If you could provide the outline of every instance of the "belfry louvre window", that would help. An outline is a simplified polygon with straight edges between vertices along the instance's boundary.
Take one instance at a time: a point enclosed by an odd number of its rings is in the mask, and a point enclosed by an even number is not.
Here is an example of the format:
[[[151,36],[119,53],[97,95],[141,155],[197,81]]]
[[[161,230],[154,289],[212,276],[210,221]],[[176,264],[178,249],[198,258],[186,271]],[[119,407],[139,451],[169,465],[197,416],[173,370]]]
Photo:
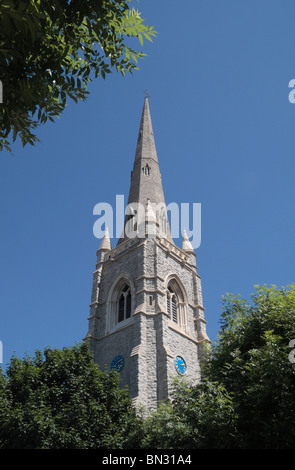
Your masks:
[[[131,293],[130,288],[127,284],[122,289],[120,295],[119,294],[118,309],[118,322],[121,322],[128,318],[130,318],[131,314]]]
[[[178,323],[178,316],[177,301],[176,296],[174,292],[170,286],[169,286],[167,290],[167,312],[170,317],[174,322]]]
[[[145,175],[149,176],[150,174],[150,169],[151,169],[147,163],[145,167],[142,167],[142,173]]]

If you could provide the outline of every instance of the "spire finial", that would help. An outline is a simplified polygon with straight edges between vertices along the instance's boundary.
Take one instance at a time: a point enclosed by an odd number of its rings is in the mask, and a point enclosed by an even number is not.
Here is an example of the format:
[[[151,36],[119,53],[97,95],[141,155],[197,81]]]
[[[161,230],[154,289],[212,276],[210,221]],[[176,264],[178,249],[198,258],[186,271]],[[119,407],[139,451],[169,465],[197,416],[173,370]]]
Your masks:
[[[145,96],[145,98],[149,98],[149,95],[147,90],[148,89],[144,90]]]
[[[106,227],[105,233],[100,245],[99,250],[111,250],[111,244],[109,232],[108,227]]]
[[[183,232],[182,250],[183,250],[187,252],[194,252],[193,248],[190,242],[185,229],[184,228]]]

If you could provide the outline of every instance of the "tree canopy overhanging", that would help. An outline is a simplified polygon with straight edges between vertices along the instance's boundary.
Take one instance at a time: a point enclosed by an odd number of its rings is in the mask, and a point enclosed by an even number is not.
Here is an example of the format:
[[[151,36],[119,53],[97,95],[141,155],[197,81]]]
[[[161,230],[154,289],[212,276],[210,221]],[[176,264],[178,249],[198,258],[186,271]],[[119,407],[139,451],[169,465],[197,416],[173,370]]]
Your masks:
[[[10,137],[14,141],[19,135],[23,145],[29,144],[33,145],[39,140],[34,131],[39,125],[60,116],[64,109],[68,98],[76,101],[85,100],[88,94],[87,87],[88,82],[100,76],[104,79],[114,70],[124,75],[138,69],[138,60],[144,57],[144,53],[131,46],[132,39],[137,39],[142,47],[144,39],[151,41],[156,34],[154,27],[144,23],[140,12],[130,5],[130,0],[4,0],[0,3],[0,78],[3,88],[3,101],[0,105],[0,150],[5,149],[11,151]]]

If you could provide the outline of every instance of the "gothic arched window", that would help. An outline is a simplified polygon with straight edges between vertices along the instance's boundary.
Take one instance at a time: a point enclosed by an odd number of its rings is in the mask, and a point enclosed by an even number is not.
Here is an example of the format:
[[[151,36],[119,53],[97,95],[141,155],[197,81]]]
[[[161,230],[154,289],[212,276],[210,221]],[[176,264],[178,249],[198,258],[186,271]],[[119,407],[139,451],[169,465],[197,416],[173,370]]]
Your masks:
[[[179,280],[171,276],[166,286],[166,297],[167,313],[171,322],[171,326],[174,325],[182,329],[186,332],[188,332],[189,326],[188,322],[187,305],[187,299],[186,292],[184,287]]]
[[[162,233],[165,235],[167,232],[167,221],[165,209],[164,207],[161,208],[160,219],[161,225],[160,225]]]
[[[133,300],[134,284],[132,278],[129,278],[129,276],[122,273],[119,278],[115,280],[109,292],[107,300],[107,312],[105,326],[105,334],[109,334],[111,332],[121,328],[132,322],[133,318],[132,312],[134,308],[133,304]]]
[[[168,286],[167,293],[167,312],[171,319],[176,323],[178,323],[179,319],[178,318],[178,304],[176,295],[174,291],[171,286]]]
[[[150,169],[151,169],[147,163],[145,167],[142,167],[142,173],[145,175],[149,176],[150,174]]]
[[[118,302],[118,312],[117,321],[118,323],[130,318],[131,314],[131,290],[130,288],[126,283],[122,288],[119,295]]]

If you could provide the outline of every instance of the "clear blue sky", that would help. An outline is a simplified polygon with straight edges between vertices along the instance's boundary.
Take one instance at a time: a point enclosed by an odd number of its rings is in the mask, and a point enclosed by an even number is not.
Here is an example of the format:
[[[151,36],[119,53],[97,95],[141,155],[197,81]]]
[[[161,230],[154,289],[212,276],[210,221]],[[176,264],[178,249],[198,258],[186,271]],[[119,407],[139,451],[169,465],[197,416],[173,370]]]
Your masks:
[[[114,204],[116,194],[124,194],[127,199],[145,88],[149,92],[151,113],[166,202],[197,202],[202,204],[202,242],[197,252],[198,270],[201,276],[208,335],[214,342],[219,328],[222,295],[229,292],[248,298],[255,284],[287,285],[293,282],[295,261],[294,239],[295,105],[288,101],[288,82],[295,77],[295,3],[290,0],[190,0],[182,3],[175,0],[141,0],[138,5],[148,23],[154,25],[159,34],[153,43],[145,42],[144,51],[149,55],[140,64],[140,72],[124,77],[114,74],[105,81],[98,79],[90,87],[91,94],[86,103],[70,104],[62,117],[54,124],[48,123],[37,131],[42,142],[33,147],[14,146],[14,157],[4,152],[0,155],[0,277],[0,339],[3,345],[4,366],[14,352],[20,357],[38,348],[70,346],[81,341],[87,332],[92,279],[96,261],[96,251],[100,243],[93,235],[93,206],[100,201]]]

